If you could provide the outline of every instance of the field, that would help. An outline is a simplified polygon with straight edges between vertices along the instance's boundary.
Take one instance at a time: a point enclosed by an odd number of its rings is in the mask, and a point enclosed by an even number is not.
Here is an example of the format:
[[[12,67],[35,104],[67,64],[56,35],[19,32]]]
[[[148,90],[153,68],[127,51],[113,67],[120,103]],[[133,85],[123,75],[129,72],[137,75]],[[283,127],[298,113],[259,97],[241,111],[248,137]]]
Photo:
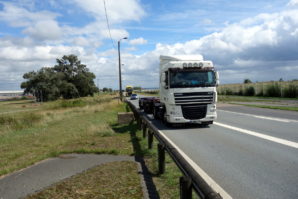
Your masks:
[[[275,97],[296,98],[298,98],[298,80],[292,81],[277,81],[253,83],[241,84],[227,84],[219,85],[217,89],[217,90],[220,95],[231,95],[250,96],[254,96]]]
[[[16,171],[41,161],[50,157],[55,157],[65,153],[78,153],[115,154],[136,155],[144,158],[159,195],[163,198],[175,198],[179,195],[178,188],[178,178],[181,174],[171,159],[167,156],[167,172],[163,175],[158,175],[156,161],[156,149],[150,150],[147,149],[147,140],[142,138],[141,133],[138,129],[135,122],[127,125],[118,125],[116,120],[117,116],[117,112],[123,112],[128,111],[128,107],[124,104],[115,99],[116,95],[110,95],[106,94],[93,97],[82,98],[73,100],[60,100],[52,102],[42,103],[43,104],[28,100],[4,101],[0,102],[0,148],[1,152],[0,157],[0,176]],[[141,192],[139,176],[136,173],[136,167],[134,163],[122,162],[115,164],[111,163],[97,167],[88,171],[56,184],[39,193],[29,196],[29,198],[69,198],[73,197],[88,198],[140,198]],[[99,194],[98,189],[100,182],[111,182],[110,186],[101,187]],[[113,190],[113,183],[116,183],[119,191]],[[94,176],[94,180],[88,181],[88,176]],[[126,174],[118,169],[127,170]],[[129,172],[133,178],[127,178]],[[136,187],[135,189],[131,189],[131,186]],[[115,182],[110,181],[111,177]],[[127,192],[122,190],[131,190]],[[123,183],[128,181],[131,183]]]

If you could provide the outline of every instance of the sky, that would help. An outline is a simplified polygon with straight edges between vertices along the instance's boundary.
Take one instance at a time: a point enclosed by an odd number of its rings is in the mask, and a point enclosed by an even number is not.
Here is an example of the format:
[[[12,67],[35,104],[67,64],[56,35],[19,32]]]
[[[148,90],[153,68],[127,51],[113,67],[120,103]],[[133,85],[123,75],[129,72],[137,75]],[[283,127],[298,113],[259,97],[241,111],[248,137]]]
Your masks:
[[[153,88],[158,87],[159,55],[201,54],[207,60],[211,60],[219,72],[221,84],[236,83],[242,83],[247,78],[253,81],[289,80],[298,79],[298,0],[165,0],[161,1],[155,0],[44,0],[0,0],[0,90],[20,90],[20,84],[24,81],[23,74],[30,71],[36,71],[43,67],[50,67],[55,65],[57,59],[64,55],[75,54],[96,76],[95,83],[101,88],[105,87],[118,89],[118,57],[117,44],[120,39],[123,85],[140,86],[144,88]],[[127,40],[121,39],[128,36]]]

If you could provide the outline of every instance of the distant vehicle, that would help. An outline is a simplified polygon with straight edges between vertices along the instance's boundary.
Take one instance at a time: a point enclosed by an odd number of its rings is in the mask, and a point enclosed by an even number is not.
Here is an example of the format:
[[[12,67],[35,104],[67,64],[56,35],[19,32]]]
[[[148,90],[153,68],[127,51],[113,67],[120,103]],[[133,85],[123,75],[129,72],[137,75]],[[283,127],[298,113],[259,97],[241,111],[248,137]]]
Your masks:
[[[160,98],[154,97],[142,97],[139,101],[139,107],[147,113],[153,113],[154,118],[163,120],[166,124],[181,123],[195,123],[207,125],[212,123],[217,118],[216,109],[217,96],[216,87],[219,82],[218,74],[211,61],[205,61],[201,55],[183,55],[181,56],[160,56],[160,76],[159,80],[160,87],[159,92]]]
[[[131,100],[135,100],[138,99],[138,95],[136,94],[131,94],[130,98]]]
[[[126,86],[126,91],[125,89],[126,93],[126,96],[129,97],[132,95],[133,90],[133,86]]]

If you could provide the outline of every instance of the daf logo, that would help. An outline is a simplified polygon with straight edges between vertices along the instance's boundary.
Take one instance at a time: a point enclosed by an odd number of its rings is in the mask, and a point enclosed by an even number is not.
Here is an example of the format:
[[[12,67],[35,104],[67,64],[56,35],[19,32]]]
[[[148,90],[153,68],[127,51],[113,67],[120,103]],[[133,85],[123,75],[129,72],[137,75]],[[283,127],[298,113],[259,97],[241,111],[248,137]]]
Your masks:
[[[184,94],[180,93],[175,93],[175,96],[182,96]]]

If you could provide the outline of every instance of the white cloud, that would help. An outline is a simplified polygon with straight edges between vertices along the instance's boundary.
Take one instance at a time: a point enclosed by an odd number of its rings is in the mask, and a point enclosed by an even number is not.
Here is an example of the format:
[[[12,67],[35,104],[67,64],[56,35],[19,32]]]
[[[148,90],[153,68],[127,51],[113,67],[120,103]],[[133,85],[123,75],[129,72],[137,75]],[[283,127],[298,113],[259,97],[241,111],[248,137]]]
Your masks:
[[[106,7],[109,20],[112,24],[115,23],[120,23],[124,21],[128,21],[133,20],[139,21],[145,14],[144,10],[141,6],[138,0],[106,0]],[[103,1],[93,0],[75,0],[75,3],[81,7],[83,9],[98,19],[102,20],[103,18],[105,21],[105,13]]]
[[[56,40],[60,39],[62,35],[62,31],[57,22],[53,20],[47,20],[43,21],[39,21],[35,24],[34,25],[27,28],[22,32],[26,34],[27,34],[34,38],[38,40]]]
[[[221,31],[208,35],[197,40],[193,40],[182,43],[178,43],[171,45],[157,43],[155,50],[144,54],[140,56],[125,56],[122,58],[129,63],[127,70],[136,73],[139,71],[146,75],[153,71],[158,73],[158,56],[161,54],[202,54],[205,58],[213,61],[222,74],[221,76],[222,82],[230,83],[235,82],[242,82],[244,78],[250,78],[255,81],[278,79],[281,77],[284,79],[292,79],[297,78],[298,70],[297,71],[298,61],[298,50],[297,46],[298,40],[298,9],[291,9],[271,14],[261,14],[255,17],[244,20],[238,23],[228,25]],[[149,82],[158,81],[156,77],[148,75],[145,79]],[[291,73],[288,72],[291,68]]]
[[[298,40],[298,10],[292,6],[285,11],[269,14],[264,13],[233,24],[228,24],[222,30],[200,38],[181,43],[170,44],[157,43],[154,50],[145,53],[141,55],[132,55],[132,48],[123,47],[122,52],[123,73],[124,85],[129,84],[147,87],[158,87],[159,54],[201,54],[208,60],[212,60],[221,73],[221,83],[242,82],[244,78],[249,78],[255,81],[277,79],[281,77],[286,80],[297,78],[298,70],[298,50],[297,46]],[[88,68],[98,76],[100,86],[118,88],[118,75],[117,50],[111,48],[99,53],[96,48],[101,47],[103,39],[109,39],[104,13],[102,1],[88,0],[82,1],[76,0],[77,4],[92,15],[96,20],[82,27],[73,27],[69,25],[60,26],[56,19],[59,15],[48,11],[32,12],[8,3],[2,3],[4,7],[0,14],[0,21],[4,21],[11,26],[23,28],[23,33],[27,35],[23,38],[7,37],[0,38],[0,75],[1,82],[16,80],[20,83],[25,72],[38,69],[43,66],[54,66],[56,58],[69,54],[76,54]],[[108,14],[112,24],[119,24],[133,20],[140,20],[145,14],[138,0],[125,0],[121,1],[111,0],[106,0]],[[129,32],[116,26],[112,26],[111,33],[115,41],[125,36],[129,36]],[[148,43],[143,37],[126,41],[132,45]],[[297,0],[289,3],[295,5]],[[203,23],[212,22],[207,20]]]
[[[23,8],[14,5],[9,3],[3,3],[3,9],[0,13],[0,21],[3,21],[13,27],[17,27],[24,28],[23,33],[29,36],[34,40],[40,41],[45,40],[56,40],[60,39],[62,35],[62,31],[59,25],[55,19],[59,14],[47,11],[31,12]]]
[[[53,20],[59,15],[55,13],[47,11],[33,12],[31,12],[23,8],[12,5],[14,4],[0,2],[2,5],[3,3],[3,9],[0,13],[0,21],[2,21],[7,22],[10,26],[17,27],[25,27],[34,25],[35,23],[39,21],[44,21]]]
[[[291,6],[298,6],[298,0],[290,0],[288,4],[286,5]]]
[[[142,45],[147,43],[147,40],[143,39],[145,38],[139,37],[141,38],[137,38],[135,39],[129,40],[129,43],[132,45]]]

